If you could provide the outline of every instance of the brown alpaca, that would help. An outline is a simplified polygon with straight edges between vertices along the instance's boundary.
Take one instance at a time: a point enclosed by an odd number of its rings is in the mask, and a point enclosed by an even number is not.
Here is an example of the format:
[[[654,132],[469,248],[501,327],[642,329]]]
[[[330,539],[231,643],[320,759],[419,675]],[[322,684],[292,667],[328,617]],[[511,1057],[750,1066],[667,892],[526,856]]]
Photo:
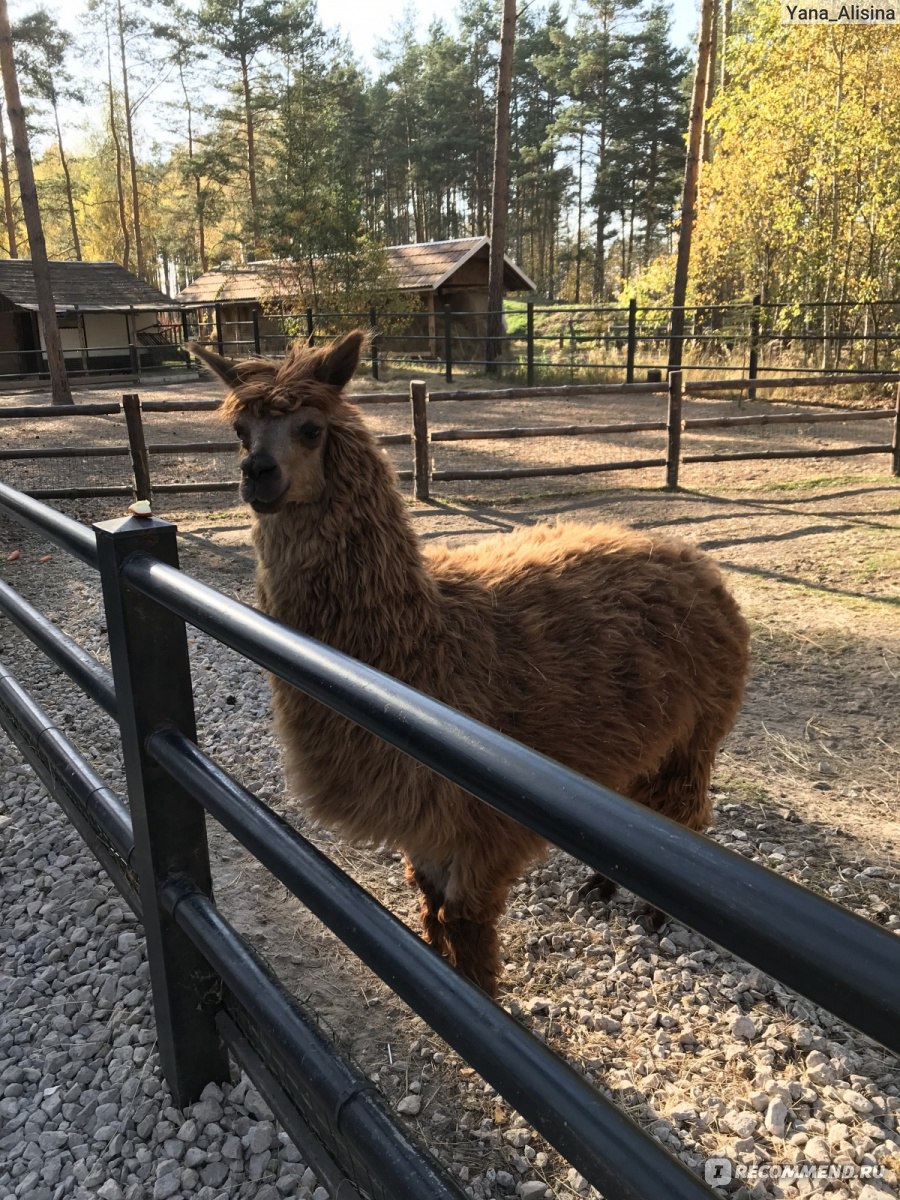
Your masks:
[[[355,371],[364,335],[357,331],[319,350],[295,345],[283,362],[252,360],[234,363],[195,347],[230,388],[221,410],[242,441],[242,496],[253,508],[259,606],[270,615],[414,687],[696,830],[710,822],[708,783],[715,752],[736,718],[747,670],[748,629],[715,564],[687,543],[607,525],[529,528],[458,550],[420,546],[388,461],[343,389]],[[286,754],[288,781],[317,819],[351,839],[402,847],[409,879],[421,889],[424,938],[487,992],[495,995],[500,964],[496,927],[511,885],[543,849],[542,839],[277,678],[272,679],[276,727]]]

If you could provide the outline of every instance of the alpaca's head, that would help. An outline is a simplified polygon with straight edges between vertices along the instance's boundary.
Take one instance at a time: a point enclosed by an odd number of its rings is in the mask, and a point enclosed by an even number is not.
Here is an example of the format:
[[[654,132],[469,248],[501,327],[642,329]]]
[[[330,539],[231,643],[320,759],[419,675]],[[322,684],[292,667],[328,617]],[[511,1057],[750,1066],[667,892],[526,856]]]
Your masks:
[[[222,379],[229,389],[219,413],[232,425],[241,443],[241,496],[258,513],[274,513],[289,503],[310,504],[322,499],[326,486],[325,461],[330,426],[342,408],[341,392],[356,370],[366,334],[356,330],[316,350],[297,342],[282,361],[255,359],[232,361],[195,344],[190,349]]]

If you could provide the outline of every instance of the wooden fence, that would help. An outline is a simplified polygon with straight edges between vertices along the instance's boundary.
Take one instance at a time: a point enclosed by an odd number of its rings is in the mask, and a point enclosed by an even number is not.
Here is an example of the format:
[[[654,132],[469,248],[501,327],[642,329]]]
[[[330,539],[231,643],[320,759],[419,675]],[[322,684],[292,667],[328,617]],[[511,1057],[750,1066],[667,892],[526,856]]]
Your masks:
[[[502,480],[599,474],[624,471],[665,470],[665,488],[677,489],[683,464],[812,459],[879,454],[891,455],[891,474],[900,477],[900,374],[836,375],[774,379],[746,378],[683,382],[682,372],[673,372],[667,382],[598,385],[594,384],[443,391],[430,394],[424,381],[411,381],[408,391],[353,394],[352,403],[367,407],[410,404],[410,432],[377,434],[381,446],[412,446],[412,467],[397,472],[401,481],[413,481],[416,499],[428,501],[436,484],[454,481]],[[149,500],[152,491],[173,494],[234,491],[237,481],[153,482],[152,459],[164,455],[232,455],[236,448],[234,440],[147,444],[141,414],[210,411],[218,408],[218,400],[143,402],[134,393],[123,395],[121,404],[88,404],[65,409],[40,406],[0,408],[0,419],[108,416],[124,414],[126,441],[115,446],[0,448],[0,462],[55,459],[130,458],[132,481],[115,486],[30,489],[27,493],[40,499],[127,495]],[[578,464],[456,469],[434,466],[433,448],[444,443],[560,437],[607,437],[642,432],[666,434],[665,454],[627,460],[612,459]],[[434,404],[496,403],[523,399],[572,399],[585,396],[647,396],[666,395],[666,419],[609,423],[533,425],[480,429],[461,427],[431,429]],[[830,389],[849,384],[896,384],[894,407],[817,412],[803,411],[694,418],[685,415],[685,397],[736,391],[752,392],[814,388]],[[683,452],[690,434],[716,429],[735,430],[772,425],[804,425],[864,421],[892,421],[892,439],[855,446],[697,453]]]

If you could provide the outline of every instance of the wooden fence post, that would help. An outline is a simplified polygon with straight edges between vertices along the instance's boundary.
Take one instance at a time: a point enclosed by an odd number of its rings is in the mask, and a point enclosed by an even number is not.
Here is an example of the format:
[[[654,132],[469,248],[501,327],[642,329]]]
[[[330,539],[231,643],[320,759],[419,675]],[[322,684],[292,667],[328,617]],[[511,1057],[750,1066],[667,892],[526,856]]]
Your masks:
[[[750,335],[748,365],[748,378],[756,379],[758,375],[758,362],[760,338],[760,316],[761,294],[753,296],[750,320]],[[751,386],[748,390],[748,401],[755,401],[757,394],[755,388]]]
[[[895,415],[893,427],[892,450],[892,475],[900,477],[900,383],[898,383],[896,390]]]
[[[259,321],[259,310],[254,308],[252,312],[252,327],[254,348],[254,352],[257,356],[261,354],[261,347]]]
[[[307,345],[310,347],[314,346],[315,342],[314,321],[313,311],[311,307],[306,309],[307,341]]]
[[[526,307],[526,318],[527,322],[526,329],[527,336],[526,351],[526,385],[533,388],[535,381],[535,357],[534,334],[534,302],[528,301]]]
[[[410,384],[410,395],[412,414],[414,457],[414,478],[416,499],[426,501],[430,499],[430,453],[427,408],[428,397],[426,383],[420,380],[412,380]]]
[[[452,371],[452,331],[451,312],[449,304],[444,304],[443,308],[444,320],[444,348],[445,370],[445,381],[450,384],[453,378]]]
[[[378,350],[376,326],[377,326],[377,315],[374,305],[369,311],[370,338],[371,356],[371,368],[373,380],[379,381],[379,365]]]
[[[634,383],[634,378],[636,355],[636,324],[637,302],[636,297],[631,297],[629,301],[628,314],[627,348],[626,353],[626,383]]]
[[[148,454],[143,429],[139,394],[124,394],[122,398],[133,473],[136,499],[149,501],[151,497],[151,484]]]
[[[667,490],[678,490],[681,446],[683,382],[681,371],[672,371],[669,377],[667,428],[666,483]]]
[[[214,1023],[220,984],[217,975],[161,905],[160,896],[164,884],[181,878],[211,896],[211,881],[205,820],[202,807],[149,756],[145,747],[150,734],[163,726],[173,726],[193,740],[196,734],[187,640],[184,621],[123,583],[121,569],[125,557],[138,552],[178,567],[176,526],[156,519],[136,517],[97,524],[95,530],[135,843],[134,862],[138,873],[161,1064],[177,1108],[183,1108],[197,1100],[206,1084],[228,1079],[228,1057]]]

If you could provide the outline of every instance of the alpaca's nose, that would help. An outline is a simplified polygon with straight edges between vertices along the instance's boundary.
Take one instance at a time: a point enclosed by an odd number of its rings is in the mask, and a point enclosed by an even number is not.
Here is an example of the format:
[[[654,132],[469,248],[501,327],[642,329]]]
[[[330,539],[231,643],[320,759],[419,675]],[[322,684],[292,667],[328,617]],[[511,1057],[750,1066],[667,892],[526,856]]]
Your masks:
[[[241,469],[244,475],[253,480],[259,480],[276,472],[278,468],[276,460],[269,453],[260,451],[246,456],[241,462]]]

